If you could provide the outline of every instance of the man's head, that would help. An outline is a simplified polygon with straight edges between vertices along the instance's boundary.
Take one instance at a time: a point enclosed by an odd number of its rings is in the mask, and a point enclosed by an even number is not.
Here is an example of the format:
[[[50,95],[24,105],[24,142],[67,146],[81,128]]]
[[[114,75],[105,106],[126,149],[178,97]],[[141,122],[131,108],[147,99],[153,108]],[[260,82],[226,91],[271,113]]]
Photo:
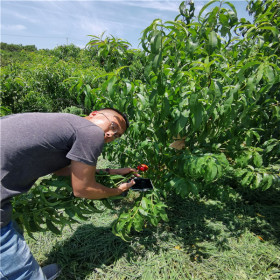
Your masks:
[[[125,114],[122,113],[116,109],[112,108],[106,108],[96,111],[94,111],[87,117],[86,118],[104,130],[104,137],[105,143],[111,142],[112,141],[117,138],[121,137],[121,136],[126,130],[129,126],[129,122]]]

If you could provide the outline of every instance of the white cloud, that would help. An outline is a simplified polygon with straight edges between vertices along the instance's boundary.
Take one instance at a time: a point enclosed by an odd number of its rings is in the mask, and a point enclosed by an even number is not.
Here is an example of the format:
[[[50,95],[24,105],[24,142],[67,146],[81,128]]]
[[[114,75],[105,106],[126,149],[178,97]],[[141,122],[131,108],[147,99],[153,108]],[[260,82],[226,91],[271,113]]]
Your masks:
[[[105,22],[98,22],[95,20],[91,20],[87,18],[82,18],[79,25],[82,30],[88,35],[94,35],[98,36],[102,34],[103,31],[108,31],[109,27]]]
[[[4,31],[19,31],[24,30],[27,28],[23,25],[19,24],[12,25],[14,24],[1,24],[1,30]]]
[[[39,21],[30,16],[26,16],[23,14],[15,11],[11,9],[9,9],[3,8],[1,13],[4,14],[4,13],[15,20],[17,20],[17,19],[25,21],[25,22],[36,23]]]
[[[135,6],[141,8],[153,9],[159,11],[165,11],[178,12],[178,8],[181,2],[179,1],[128,1],[130,2],[125,1],[121,3],[124,4],[126,4],[130,6]]]

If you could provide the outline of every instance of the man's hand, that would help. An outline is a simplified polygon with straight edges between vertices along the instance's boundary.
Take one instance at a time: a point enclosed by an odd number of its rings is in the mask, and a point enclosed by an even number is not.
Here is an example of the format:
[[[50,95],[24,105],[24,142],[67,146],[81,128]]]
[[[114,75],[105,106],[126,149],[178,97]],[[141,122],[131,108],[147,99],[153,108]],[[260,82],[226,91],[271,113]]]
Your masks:
[[[135,184],[135,181],[133,180],[129,181],[131,182],[119,184],[121,185],[117,188],[119,189],[123,192],[126,191]]]
[[[136,169],[130,168],[121,168],[119,169],[110,169],[110,174],[115,175],[126,175],[130,173],[133,173],[134,176],[139,177],[141,176],[138,174]]]

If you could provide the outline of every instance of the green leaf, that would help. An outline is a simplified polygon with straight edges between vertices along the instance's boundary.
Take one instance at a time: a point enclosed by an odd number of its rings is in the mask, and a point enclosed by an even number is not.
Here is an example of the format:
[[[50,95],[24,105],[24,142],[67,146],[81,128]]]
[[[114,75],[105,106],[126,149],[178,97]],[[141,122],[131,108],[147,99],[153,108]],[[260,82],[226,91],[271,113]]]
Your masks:
[[[262,157],[258,152],[254,152],[253,157],[253,161],[256,167],[261,167],[263,163],[263,161]]]
[[[28,220],[24,220],[24,222],[22,222],[22,219],[21,221],[24,226],[24,227],[26,230],[28,234],[28,237],[29,235],[32,239],[36,240],[33,234],[32,233],[32,229],[30,228],[29,221]]]
[[[164,97],[162,102],[161,117],[162,120],[165,119],[166,116],[170,114],[170,105],[168,97]]]
[[[16,77],[15,80],[15,82],[23,87],[25,86],[25,84],[22,78],[18,77]]]
[[[194,105],[193,114],[194,114],[192,120],[194,127],[194,131],[197,131],[199,128],[202,122],[203,118],[203,106],[199,103],[197,103],[195,107]]]
[[[263,63],[262,62],[258,68],[257,74],[254,82],[256,84],[258,84],[262,78],[264,74],[265,64]]]
[[[197,194],[199,193],[197,185],[195,183],[188,181],[189,185],[190,183],[190,188],[191,192],[195,195],[199,195]]]
[[[78,205],[76,208],[75,206],[75,210],[76,214],[75,216],[79,219],[83,221],[87,221],[88,219],[88,217],[84,216],[82,210]]]
[[[177,136],[185,127],[187,123],[188,119],[189,118],[184,115],[182,113],[176,121],[175,126],[175,132]]]
[[[151,52],[155,54],[158,54],[160,50],[161,47],[162,35],[160,31],[155,32],[156,35],[151,38]]]
[[[41,231],[42,231],[42,228],[40,228],[39,224],[36,220],[34,216],[31,216],[29,220],[29,226],[32,232]]]
[[[146,197],[143,197],[141,201],[141,207],[142,205],[143,209],[147,210],[145,209],[148,209],[150,202]]]
[[[245,169],[237,169],[235,173],[235,175],[239,178],[241,178],[246,172],[247,174],[247,170]]]
[[[234,12],[234,13],[237,17],[237,12],[235,7],[234,4],[231,3],[227,1],[223,3],[225,3],[225,4],[229,5]]]
[[[150,53],[150,51],[147,47],[145,41],[147,39],[147,35],[149,31],[150,32],[152,28],[151,26],[153,25],[150,25],[150,26],[146,28],[143,32],[143,34],[141,40],[142,46],[145,51],[149,53]]]
[[[272,83],[272,85],[275,81],[275,77],[274,70],[271,66],[267,65],[265,68],[264,74],[267,78],[269,83]]]
[[[261,26],[263,27],[258,27],[258,30],[267,30],[271,31],[275,38],[277,38],[278,34],[279,36],[279,31],[277,27],[275,26]]]
[[[273,176],[269,174],[265,173],[264,172],[263,177],[261,184],[262,190],[264,190],[264,191],[268,189],[272,186],[273,180]]]
[[[137,95],[139,98],[139,99],[143,106],[143,109],[146,105],[146,100],[144,96],[142,94],[138,93]]]
[[[260,173],[257,173],[255,176],[254,180],[250,187],[253,189],[257,189],[259,187],[262,180],[262,177]]]
[[[245,64],[237,74],[238,77],[241,82],[245,79],[245,78],[244,74],[246,70],[253,66],[261,64],[261,62],[257,61],[251,61],[253,62],[249,62]]]
[[[113,223],[113,233],[116,234],[120,233],[124,228],[128,221],[128,220],[121,216]]]
[[[114,76],[110,78],[108,82],[107,90],[109,94],[110,98],[111,97],[114,95],[114,91],[113,87],[117,80],[117,78],[118,77]]]
[[[207,165],[206,168],[206,174],[205,178],[207,182],[211,182],[216,178],[218,170],[216,165],[214,161],[210,160]]]
[[[138,209],[140,214],[144,216],[148,216],[148,212],[143,209],[144,208],[139,207]]]
[[[240,157],[239,156],[236,160],[237,165],[241,167],[245,167],[249,164],[249,160],[251,159],[253,155],[252,152],[247,151],[249,152],[243,153]]]
[[[228,99],[224,102],[224,107],[226,112],[231,110],[231,106],[233,101],[233,93],[231,92],[230,91]]]
[[[133,225],[135,230],[139,232],[143,230],[144,221],[142,217],[140,215],[136,215],[133,220]]]
[[[155,73],[157,73],[160,69],[160,65],[162,58],[162,52],[160,51],[159,53],[154,56],[152,64],[152,67]]]
[[[92,211],[94,213],[103,213],[104,211],[105,210],[101,210],[96,207],[93,205],[88,203],[86,206],[91,210],[89,211]]]
[[[212,50],[216,48],[217,46],[218,40],[217,35],[215,31],[211,31],[208,35],[209,45],[210,46]]]
[[[87,94],[85,97],[84,105],[86,109],[87,108],[89,111],[92,107],[90,95]]]
[[[271,139],[267,141],[262,145],[265,147],[265,151],[263,152],[267,153],[271,152],[276,146],[280,144],[280,141],[276,139]]]
[[[182,178],[178,180],[177,181],[174,187],[177,194],[178,194],[183,197],[187,197],[189,195],[190,191],[188,187],[188,185],[186,181]]]
[[[254,174],[252,172],[248,171],[247,172],[244,178],[242,179],[241,184],[242,186],[246,186],[250,184],[254,177]]]
[[[201,16],[203,13],[207,8],[208,7],[214,3],[217,2],[219,2],[219,0],[213,0],[207,3],[207,4],[203,6],[198,15],[198,21],[202,21]]]
[[[49,230],[56,234],[61,234],[61,231],[55,226],[54,225],[47,217],[46,219],[46,223]]]
[[[163,221],[168,222],[169,220],[169,219],[166,213],[160,212],[160,216]]]
[[[119,75],[119,71],[120,72],[124,69],[129,67],[127,66],[122,66],[120,67],[114,71],[115,76]]]
[[[75,211],[74,211],[70,208],[66,208],[65,211],[67,215],[71,218],[73,218],[75,215],[76,214]]]
[[[51,206],[55,206],[61,203],[60,201],[53,202],[49,202],[45,197],[43,190],[40,188],[39,187],[40,192],[40,196],[41,198],[45,203],[47,205]]]
[[[100,200],[103,204],[103,205],[109,209],[113,210],[113,208],[108,199],[102,199]]]

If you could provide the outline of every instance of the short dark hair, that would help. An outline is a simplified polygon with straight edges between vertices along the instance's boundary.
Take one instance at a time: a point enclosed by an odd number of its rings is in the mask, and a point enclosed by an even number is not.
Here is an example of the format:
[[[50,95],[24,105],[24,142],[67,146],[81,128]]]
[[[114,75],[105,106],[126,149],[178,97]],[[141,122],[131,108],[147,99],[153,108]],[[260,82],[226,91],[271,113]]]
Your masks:
[[[122,116],[126,123],[126,128],[127,130],[130,124],[129,123],[129,121],[126,114],[121,112],[117,109],[113,108],[111,108],[107,107],[109,108],[104,108],[97,110],[100,111],[107,110],[111,110],[116,112],[120,115]]]

